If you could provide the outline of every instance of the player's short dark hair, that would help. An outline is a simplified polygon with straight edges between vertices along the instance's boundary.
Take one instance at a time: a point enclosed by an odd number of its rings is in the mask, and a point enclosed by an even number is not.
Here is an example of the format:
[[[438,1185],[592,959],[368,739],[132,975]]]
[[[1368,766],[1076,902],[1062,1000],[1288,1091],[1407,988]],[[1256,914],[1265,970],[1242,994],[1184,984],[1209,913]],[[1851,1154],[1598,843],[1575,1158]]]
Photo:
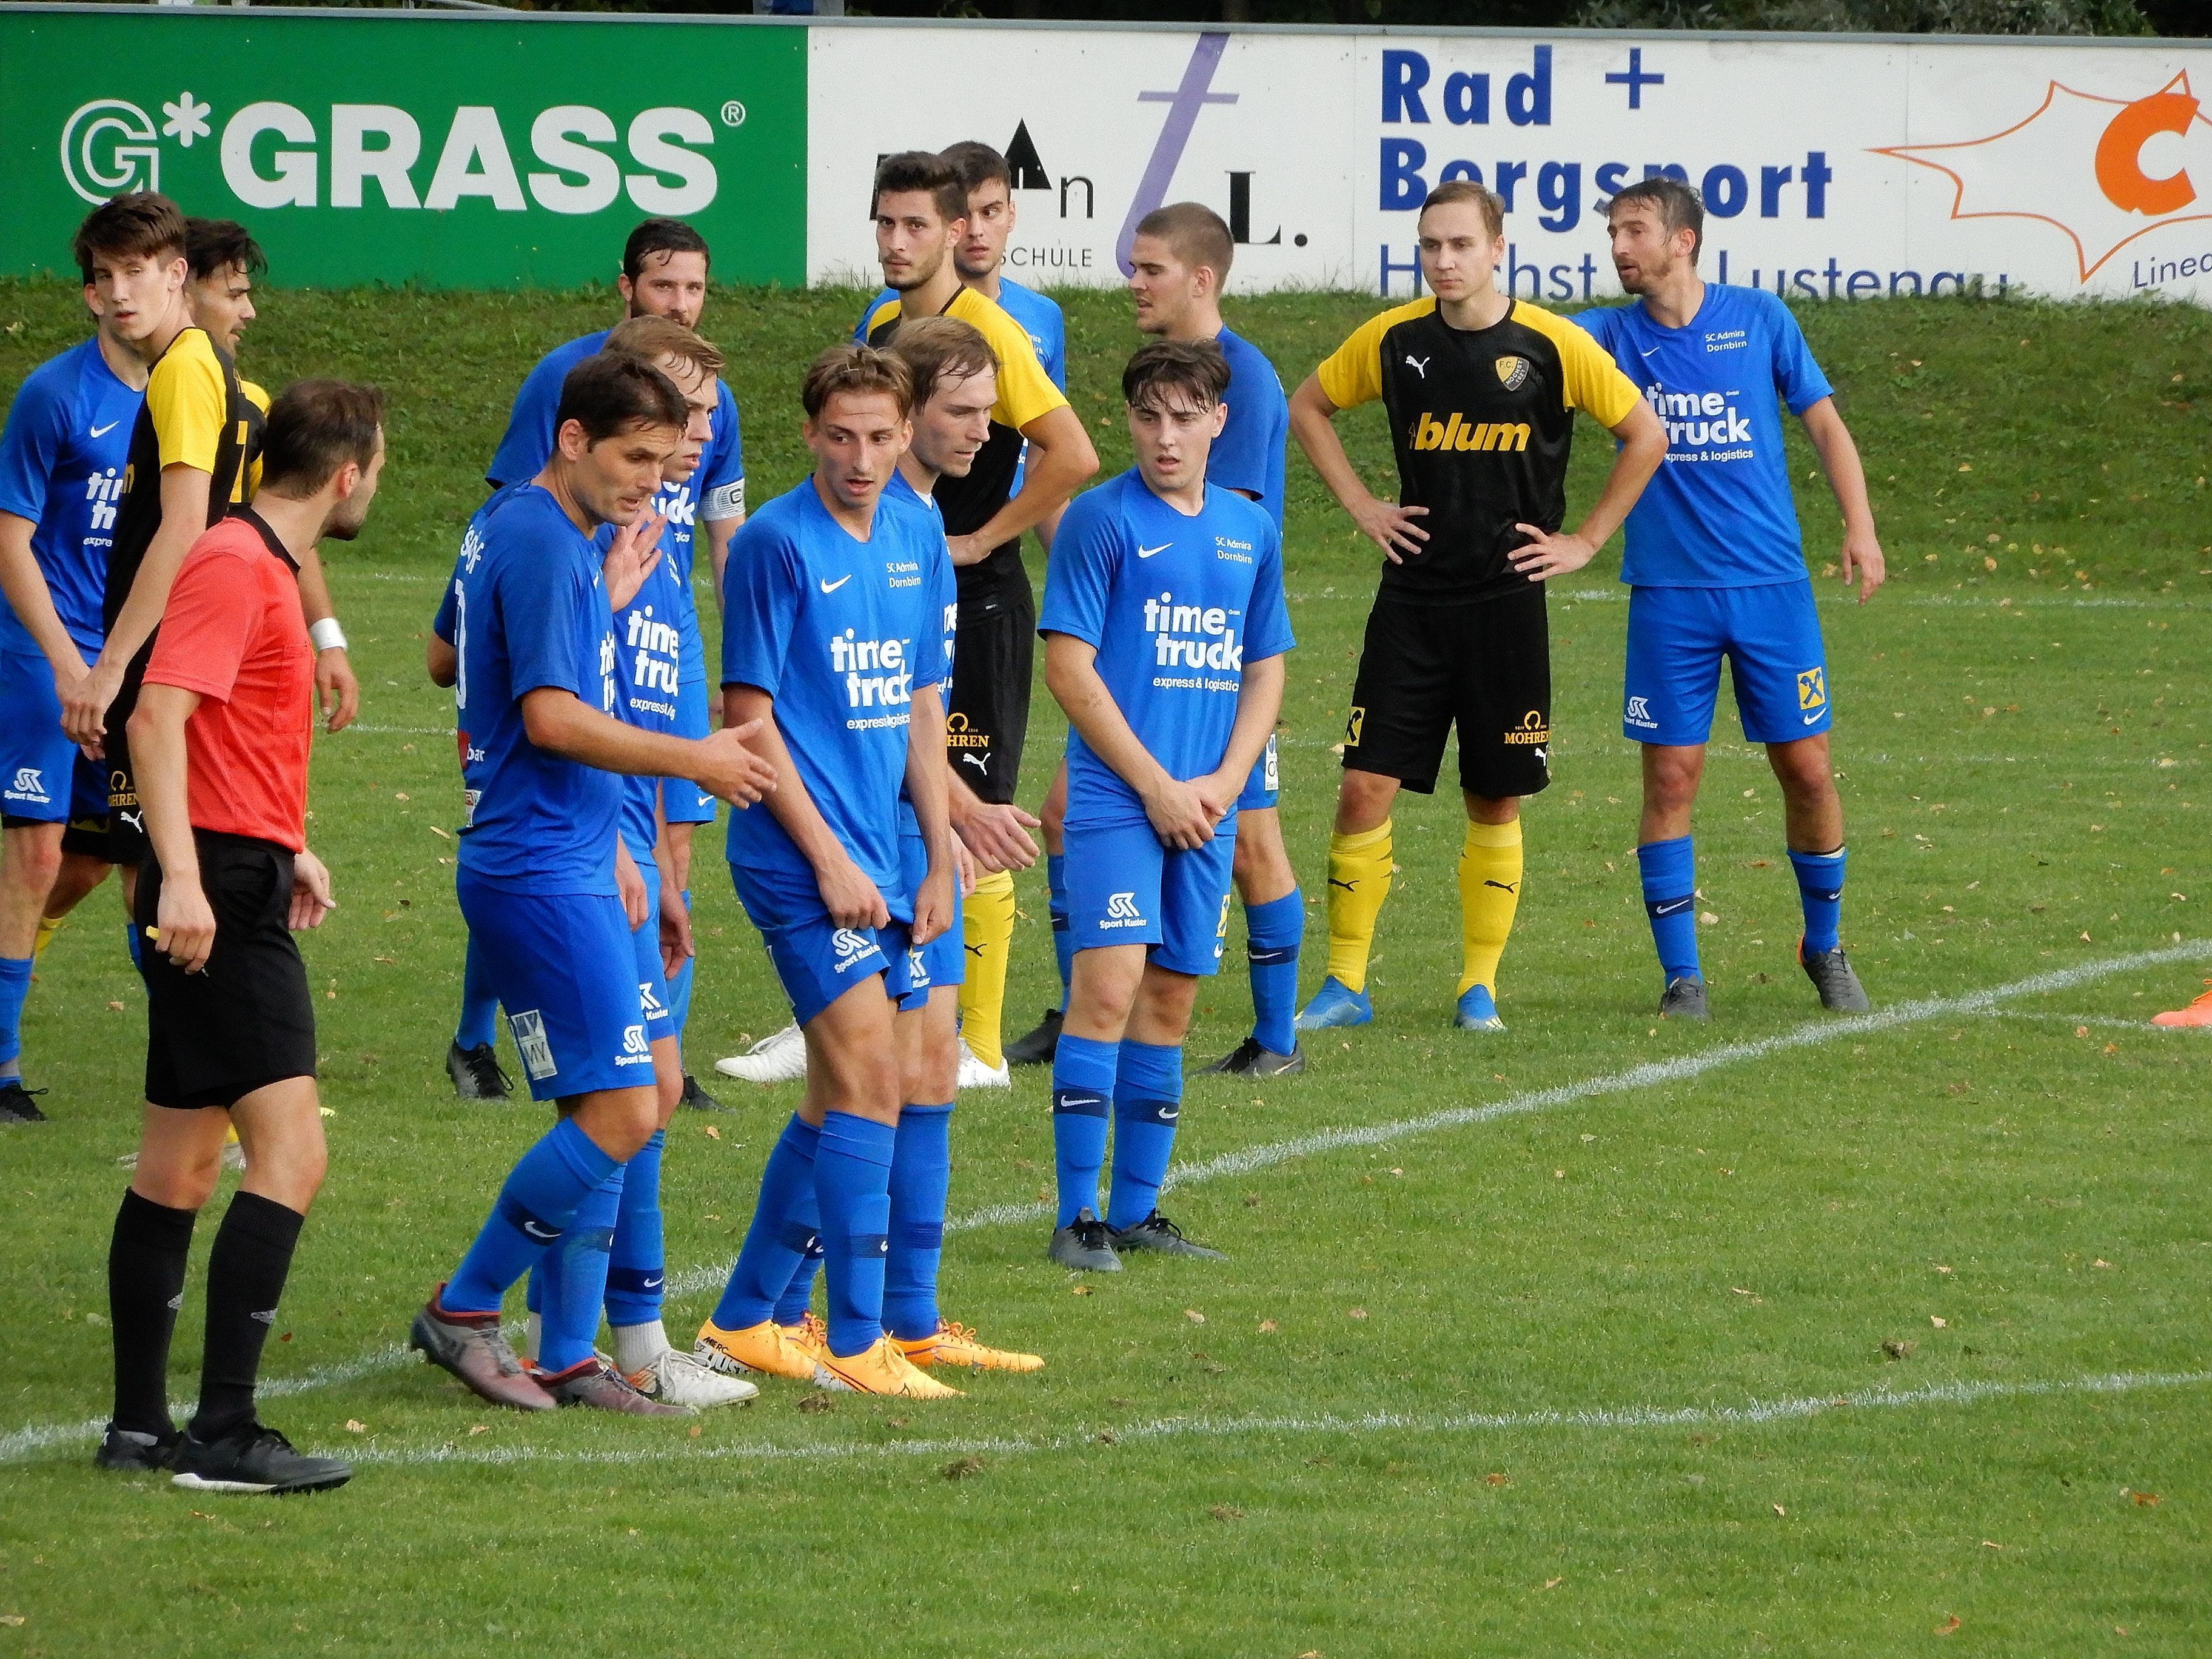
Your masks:
[[[1144,345],[1132,356],[1123,373],[1121,383],[1125,401],[1131,408],[1161,407],[1163,393],[1182,391],[1198,409],[1212,408],[1221,402],[1230,381],[1230,368],[1219,345],[1212,340],[1188,342],[1160,339]]]
[[[910,416],[914,402],[912,376],[904,361],[890,350],[847,342],[824,349],[809,366],[802,383],[802,403],[808,420],[816,419],[834,396],[885,394],[893,397],[902,419]]]
[[[1693,265],[1702,247],[1705,210],[1700,192],[1687,183],[1662,175],[1644,179],[1626,186],[1613,195],[1607,208],[1608,221],[1614,208],[1624,203],[1649,203],[1659,214],[1669,238],[1687,228],[1694,234],[1691,257]]]
[[[682,220],[663,217],[646,218],[631,232],[624,246],[621,272],[633,282],[641,274],[647,258],[656,255],[665,257],[682,252],[696,252],[711,266],[711,256],[708,243],[696,229]]]
[[[970,192],[993,179],[1006,185],[1011,194],[1013,183],[1012,168],[1003,155],[994,148],[979,141],[963,141],[950,146],[941,152],[943,159],[954,168],[961,181],[963,192]]]
[[[262,489],[294,499],[312,498],[349,460],[367,470],[374,459],[386,400],[380,388],[330,379],[297,380],[286,387],[269,409],[262,459]]]
[[[644,360],[623,352],[602,352],[580,361],[564,377],[555,420],[556,432],[572,419],[580,424],[591,445],[640,428],[668,427],[681,431],[689,424],[690,410],[682,395],[665,374]]]
[[[264,253],[246,227],[235,221],[188,217],[185,221],[185,252],[191,276],[204,281],[234,267],[254,274],[264,273],[268,265]]]
[[[705,375],[720,375],[726,364],[721,350],[690,329],[664,317],[648,314],[625,319],[609,332],[602,344],[602,351],[622,351],[651,362],[666,356],[688,363]]]
[[[71,241],[71,251],[85,284],[94,282],[94,264],[98,256],[137,256],[149,258],[164,254],[182,255],[186,245],[186,225],[183,215],[169,198],[154,191],[137,191],[118,196],[93,210],[82,222]]]
[[[905,366],[910,376],[912,404],[917,410],[927,404],[941,382],[963,380],[986,372],[996,373],[998,360],[985,335],[961,319],[940,315],[903,322],[892,337],[889,349]]]
[[[931,195],[942,219],[947,223],[967,218],[967,188],[957,168],[941,154],[916,150],[892,154],[883,158],[877,165],[871,202],[872,216],[884,194],[922,192]]]
[[[1194,202],[1182,202],[1157,208],[1139,219],[1133,234],[1165,241],[1177,260],[1188,268],[1203,266],[1214,271],[1216,292],[1224,285],[1233,260],[1233,241],[1228,225],[1212,209]]]
[[[1474,203],[1481,209],[1488,231],[1494,240],[1504,235],[1504,207],[1501,198],[1480,182],[1465,178],[1443,182],[1430,191],[1425,198],[1416,221],[1433,207],[1460,203]]]

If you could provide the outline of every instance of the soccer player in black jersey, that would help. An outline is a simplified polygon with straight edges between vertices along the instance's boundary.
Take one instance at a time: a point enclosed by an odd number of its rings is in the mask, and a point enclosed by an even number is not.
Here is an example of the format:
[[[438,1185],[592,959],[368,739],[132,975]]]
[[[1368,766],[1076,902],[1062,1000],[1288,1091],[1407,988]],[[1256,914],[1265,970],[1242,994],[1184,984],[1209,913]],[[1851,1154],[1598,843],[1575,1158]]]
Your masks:
[[[1386,558],[1349,710],[1328,874],[1329,975],[1297,1020],[1301,1030],[1367,1024],[1373,1016],[1364,982],[1369,949],[1393,869],[1390,809],[1400,787],[1432,793],[1447,737],[1456,724],[1468,829],[1459,865],[1463,956],[1455,1023],[1463,1030],[1502,1030],[1495,1006],[1496,972],[1517,905],[1523,867],[1518,801],[1547,786],[1551,697],[1544,580],[1583,567],[1619,526],[1665,453],[1663,428],[1609,357],[1571,323],[1498,291],[1493,276],[1504,247],[1503,204],[1480,183],[1458,179],[1431,191],[1419,217],[1419,273],[1434,295],[1382,312],[1354,332],[1292,395],[1291,428],[1326,484]],[[1331,422],[1338,410],[1380,398],[1389,417],[1401,485],[1395,505],[1372,496],[1353,468]],[[1576,410],[1587,410],[1621,441],[1606,485],[1578,528],[1565,532],[1565,481]]]

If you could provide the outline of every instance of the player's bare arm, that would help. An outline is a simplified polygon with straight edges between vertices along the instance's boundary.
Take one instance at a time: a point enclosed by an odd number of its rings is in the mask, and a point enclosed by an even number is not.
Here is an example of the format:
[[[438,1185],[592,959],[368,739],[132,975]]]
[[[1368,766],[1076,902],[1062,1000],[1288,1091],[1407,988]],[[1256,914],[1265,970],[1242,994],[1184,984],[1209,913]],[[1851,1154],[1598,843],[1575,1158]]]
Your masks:
[[[88,673],[88,665],[60,620],[32,546],[36,522],[12,514],[0,512],[0,594],[49,660],[64,696]]]
[[[1531,539],[1509,555],[1516,568],[1534,582],[1583,568],[1623,523],[1646,484],[1664,459],[1667,444],[1663,425],[1648,405],[1639,401],[1612,431],[1620,441],[1604,487],[1581,525],[1572,533],[1548,532],[1529,524],[1515,526]]]
[[[425,664],[427,676],[435,686],[451,690],[458,678],[459,659],[457,647],[432,631],[426,642]]]
[[[650,896],[641,874],[626,842],[618,834],[616,838],[615,872],[617,892],[628,925],[634,931],[647,920]]]
[[[1316,375],[1309,375],[1289,399],[1291,433],[1328,489],[1362,534],[1375,543],[1393,564],[1423,550],[1429,534],[1413,521],[1429,510],[1422,506],[1401,507],[1373,495],[1352,464],[1333,423],[1339,408],[1322,390]]]
[[[688,907],[684,902],[683,887],[665,815],[665,782],[654,788],[654,841],[653,854],[660,878],[658,925],[664,974],[672,975],[696,954]]]
[[[129,722],[129,733],[147,837],[162,875],[155,947],[189,974],[204,969],[215,941],[216,921],[203,889],[189,812],[186,781],[186,723],[201,702],[200,694],[162,684],[145,686]]]
[[[62,691],[63,727],[73,742],[96,750],[104,733],[106,711],[119,690],[126,667],[156,628],[186,552],[207,525],[211,474],[178,463],[164,468],[160,481],[161,521],[146,551],[128,595],[96,662],[82,680]]]
[[[672,775],[687,778],[734,805],[750,805],[777,786],[775,769],[744,744],[757,727],[728,728],[697,741],[647,731],[586,706],[570,691],[542,686],[525,694],[520,702],[526,735],[536,747],[599,769],[634,775]]]
[[[1182,850],[1197,849],[1211,841],[1218,817],[1194,783],[1173,778],[1136,737],[1096,667],[1096,647],[1074,635],[1047,633],[1045,676],[1048,687],[1087,745],[1139,796],[1155,834],[1164,845]]]
[[[826,908],[836,927],[878,928],[887,926],[890,916],[879,890],[854,861],[836,834],[829,826],[797,770],[775,717],[772,699],[757,687],[726,684],[723,689],[726,717],[740,724],[725,727],[724,734],[734,732],[746,738],[757,757],[768,764],[774,780],[767,799],[769,811],[812,868]]]
[[[1206,778],[1192,781],[1214,814],[1216,823],[1227,814],[1243,793],[1276,724],[1286,677],[1285,659],[1280,654],[1246,663],[1242,672],[1237,711],[1222,764]]]
[[[1808,438],[1819,456],[1844,519],[1844,533],[1839,552],[1839,574],[1844,583],[1859,582],[1859,602],[1864,604],[1886,579],[1886,560],[1876,533],[1863,466],[1855,442],[1830,397],[1808,406],[1801,416]]]
[[[951,924],[957,868],[947,807],[949,770],[943,763],[945,748],[945,713],[940,687],[935,684],[915,690],[909,708],[906,787],[928,855],[925,878],[915,897],[911,935],[914,945],[924,945],[943,934]]]
[[[325,730],[333,733],[343,730],[356,716],[359,705],[359,685],[344,645],[337,643],[326,647],[318,645],[314,662],[314,680],[318,700],[325,719]],[[312,549],[301,559],[297,580],[304,617],[313,635],[319,623],[336,622],[335,611],[319,550]]]
[[[996,548],[1058,514],[1076,490],[1099,471],[1098,457],[1081,419],[1071,407],[1063,405],[1047,411],[1019,429],[1029,446],[1020,490],[973,534],[947,538],[951,561],[957,567],[978,563]]]

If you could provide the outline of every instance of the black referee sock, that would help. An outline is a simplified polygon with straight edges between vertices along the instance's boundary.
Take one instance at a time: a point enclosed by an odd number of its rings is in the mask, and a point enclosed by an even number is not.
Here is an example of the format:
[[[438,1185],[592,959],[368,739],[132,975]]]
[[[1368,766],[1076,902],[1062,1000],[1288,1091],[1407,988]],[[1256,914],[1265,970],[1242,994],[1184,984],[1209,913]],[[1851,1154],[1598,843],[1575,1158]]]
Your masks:
[[[166,1373],[169,1348],[183,1290],[196,1211],[164,1206],[127,1189],[116,1216],[108,1261],[109,1297],[114,1366],[114,1421],[116,1427],[165,1437],[175,1432],[167,1401]]]
[[[213,1442],[252,1419],[259,1360],[265,1339],[272,1325],[305,1217],[272,1200],[243,1190],[235,1194],[221,1225],[210,1256],[205,1345],[199,1406],[190,1427],[193,1437],[203,1443]]]

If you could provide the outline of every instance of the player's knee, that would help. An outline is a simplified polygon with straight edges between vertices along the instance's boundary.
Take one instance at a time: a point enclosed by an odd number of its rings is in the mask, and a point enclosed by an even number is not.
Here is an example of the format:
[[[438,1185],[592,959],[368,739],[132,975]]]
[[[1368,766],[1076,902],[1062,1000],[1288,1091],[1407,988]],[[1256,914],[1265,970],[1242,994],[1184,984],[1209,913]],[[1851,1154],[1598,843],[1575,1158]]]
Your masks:
[[[1686,811],[1694,804],[1702,775],[1702,756],[1660,751],[1648,752],[1644,769],[1644,796],[1648,805],[1667,811]]]
[[[46,825],[12,829],[6,832],[4,863],[8,884],[42,897],[52,891],[59,875],[63,860],[58,824],[50,835]]]
[[[1775,746],[1770,752],[1771,763],[1780,787],[1792,803],[1802,806],[1824,804],[1836,795],[1832,771],[1826,745],[1808,742]]]
[[[1335,828],[1339,833],[1358,833],[1379,827],[1388,817],[1399,787],[1397,780],[1353,770],[1346,770],[1340,781]]]
[[[197,1211],[204,1206],[216,1190],[221,1170],[220,1148],[207,1156],[150,1161],[143,1155],[131,1183],[131,1189],[151,1202],[172,1209]]]

